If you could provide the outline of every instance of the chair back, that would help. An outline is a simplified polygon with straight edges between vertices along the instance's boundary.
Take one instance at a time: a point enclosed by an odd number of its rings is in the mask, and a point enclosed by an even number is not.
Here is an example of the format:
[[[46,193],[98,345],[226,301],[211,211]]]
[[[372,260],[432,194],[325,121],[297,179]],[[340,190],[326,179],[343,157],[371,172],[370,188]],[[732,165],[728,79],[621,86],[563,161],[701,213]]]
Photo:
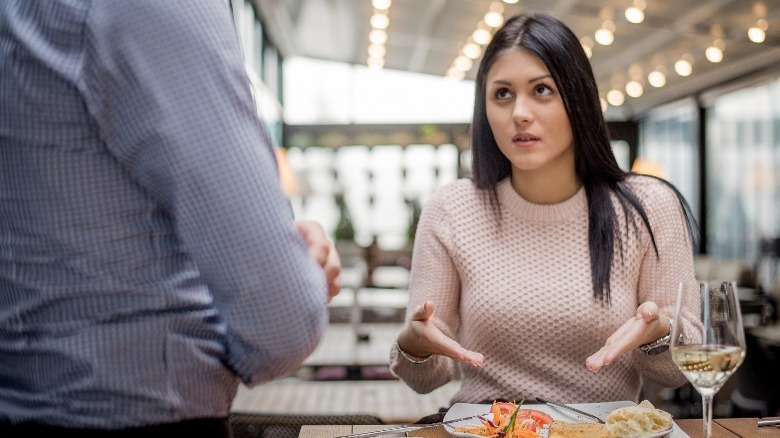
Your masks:
[[[381,425],[385,423],[379,418],[372,415],[353,414],[335,415],[307,415],[285,414],[275,414],[251,412],[232,412],[229,419],[229,423],[233,438],[298,438],[302,425]]]

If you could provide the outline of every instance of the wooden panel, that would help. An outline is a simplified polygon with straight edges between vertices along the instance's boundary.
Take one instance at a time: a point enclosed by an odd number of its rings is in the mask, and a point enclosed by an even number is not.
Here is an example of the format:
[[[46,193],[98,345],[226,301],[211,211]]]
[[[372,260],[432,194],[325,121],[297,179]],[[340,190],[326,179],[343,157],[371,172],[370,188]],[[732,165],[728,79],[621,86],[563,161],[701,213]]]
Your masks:
[[[780,427],[762,427],[760,428],[757,426],[758,418],[740,418],[738,419],[716,419],[714,421],[736,434],[743,437],[780,437]]]
[[[304,425],[301,429],[299,437],[314,438],[330,438],[353,433],[353,427],[349,425],[342,425],[310,426]]]
[[[675,421],[685,433],[694,438],[703,436],[703,421],[700,419],[684,419]],[[738,437],[740,436],[733,433],[713,420],[713,425],[712,434],[713,438],[731,438]]]

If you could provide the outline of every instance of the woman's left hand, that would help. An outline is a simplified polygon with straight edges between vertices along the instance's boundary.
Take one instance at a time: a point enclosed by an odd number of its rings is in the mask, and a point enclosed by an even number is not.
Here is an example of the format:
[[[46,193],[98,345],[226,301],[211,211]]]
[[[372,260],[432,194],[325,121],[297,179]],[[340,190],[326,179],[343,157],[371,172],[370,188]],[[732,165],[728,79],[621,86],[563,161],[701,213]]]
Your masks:
[[[586,359],[586,366],[592,371],[598,371],[603,367],[609,364],[620,355],[637,348],[641,345],[654,341],[668,334],[669,328],[667,320],[659,315],[659,309],[656,303],[648,301],[641,304],[638,308],[635,316],[627,321],[612,334],[601,349]]]

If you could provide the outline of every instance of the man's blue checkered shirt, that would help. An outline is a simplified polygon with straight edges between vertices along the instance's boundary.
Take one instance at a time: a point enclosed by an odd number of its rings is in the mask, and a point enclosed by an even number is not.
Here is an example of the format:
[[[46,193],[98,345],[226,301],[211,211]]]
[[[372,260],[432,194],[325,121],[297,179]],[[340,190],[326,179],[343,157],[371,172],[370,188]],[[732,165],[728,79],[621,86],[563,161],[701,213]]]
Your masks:
[[[327,321],[325,278],[293,226],[291,208],[280,188],[271,145],[254,106],[229,9],[224,0],[4,0],[0,2],[0,421],[33,421],[71,427],[120,428],[197,418],[226,416],[240,379],[251,385],[290,372],[315,348]]]

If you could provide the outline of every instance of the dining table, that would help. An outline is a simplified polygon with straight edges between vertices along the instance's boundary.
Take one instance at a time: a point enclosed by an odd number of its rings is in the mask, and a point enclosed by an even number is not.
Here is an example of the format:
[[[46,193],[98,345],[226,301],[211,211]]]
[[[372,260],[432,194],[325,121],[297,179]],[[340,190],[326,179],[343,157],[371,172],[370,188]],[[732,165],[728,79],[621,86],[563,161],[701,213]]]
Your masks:
[[[771,437],[780,438],[780,426],[770,426],[758,427],[758,418],[724,418],[713,420],[713,438],[733,438],[737,437],[752,438],[767,438]],[[393,427],[390,425],[303,425],[298,438],[332,438],[348,434],[366,432]],[[452,437],[443,426],[430,427],[432,428],[420,429],[403,433],[390,434],[385,436],[392,437],[450,438]],[[703,436],[703,423],[701,419],[679,419],[674,422],[688,435],[692,438],[698,438]]]

